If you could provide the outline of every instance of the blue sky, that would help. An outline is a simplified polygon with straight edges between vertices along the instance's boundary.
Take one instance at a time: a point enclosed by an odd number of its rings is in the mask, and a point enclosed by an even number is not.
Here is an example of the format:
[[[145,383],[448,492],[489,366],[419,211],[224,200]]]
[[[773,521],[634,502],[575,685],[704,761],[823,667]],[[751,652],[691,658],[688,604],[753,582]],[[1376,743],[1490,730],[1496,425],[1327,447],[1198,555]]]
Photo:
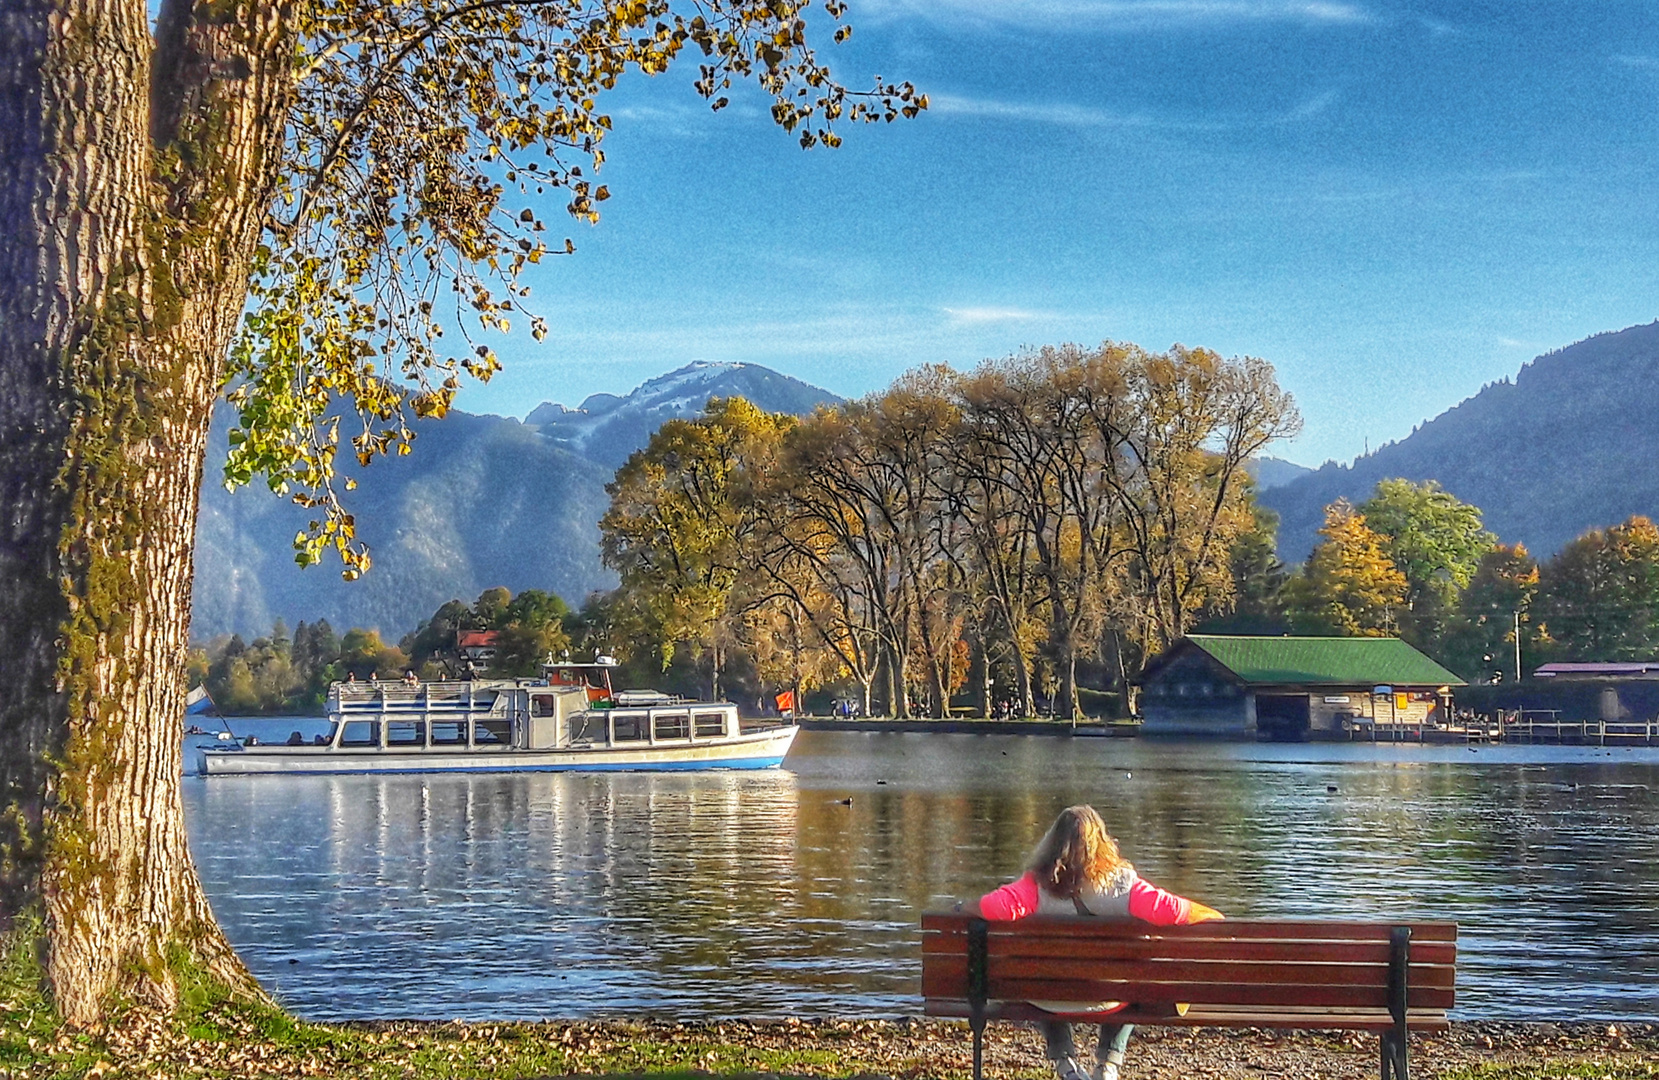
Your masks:
[[[805,152],[770,123],[756,94],[713,116],[692,92],[693,65],[618,88],[602,178],[613,193],[599,226],[568,225],[579,251],[536,271],[532,303],[552,324],[544,345],[516,333],[500,347],[507,371],[458,402],[465,409],[522,416],[543,399],[575,404],[594,391],[618,392],[693,359],[759,362],[850,397],[881,388],[907,367],[941,361],[961,368],[1032,345],[1117,339],[1161,349],[1175,342],[1268,358],[1303,409],[1305,432],[1279,453],[1309,465],[1391,441],[1540,353],[1592,334],[1659,318],[1659,4],[1629,0],[1453,2],[1387,0],[853,0],[851,41],[821,49],[840,78],[861,87],[875,74],[913,80],[934,102],[919,120],[843,130],[843,148]]]

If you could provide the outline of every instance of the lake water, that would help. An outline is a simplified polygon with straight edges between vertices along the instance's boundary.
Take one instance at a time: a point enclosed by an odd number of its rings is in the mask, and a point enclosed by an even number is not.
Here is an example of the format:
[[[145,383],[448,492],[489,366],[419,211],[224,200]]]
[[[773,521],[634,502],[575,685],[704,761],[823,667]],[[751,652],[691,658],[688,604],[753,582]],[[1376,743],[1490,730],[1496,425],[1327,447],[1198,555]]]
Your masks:
[[[803,733],[783,770],[753,773],[185,778],[192,850],[220,921],[257,977],[297,1014],[316,1019],[407,1017],[489,1019],[657,1015],[666,1018],[919,1013],[918,914],[1010,879],[1054,813],[1074,801],[1095,804],[1145,878],[1240,917],[1450,918],[1460,921],[1459,1017],[1651,1020],[1659,1016],[1659,751],[1636,749],[1183,743],[1128,739]],[[265,721],[250,729],[278,740],[299,724]]]

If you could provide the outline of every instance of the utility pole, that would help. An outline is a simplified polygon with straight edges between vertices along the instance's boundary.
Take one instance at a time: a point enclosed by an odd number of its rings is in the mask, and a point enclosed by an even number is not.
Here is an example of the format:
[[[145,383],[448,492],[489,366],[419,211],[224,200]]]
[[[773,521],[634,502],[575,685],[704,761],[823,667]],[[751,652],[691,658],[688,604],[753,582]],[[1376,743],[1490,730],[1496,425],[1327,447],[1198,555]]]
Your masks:
[[[1515,676],[1518,684],[1522,677],[1521,648],[1521,641],[1519,617],[1520,613],[1517,609],[1514,615],[1514,639],[1515,661]]]

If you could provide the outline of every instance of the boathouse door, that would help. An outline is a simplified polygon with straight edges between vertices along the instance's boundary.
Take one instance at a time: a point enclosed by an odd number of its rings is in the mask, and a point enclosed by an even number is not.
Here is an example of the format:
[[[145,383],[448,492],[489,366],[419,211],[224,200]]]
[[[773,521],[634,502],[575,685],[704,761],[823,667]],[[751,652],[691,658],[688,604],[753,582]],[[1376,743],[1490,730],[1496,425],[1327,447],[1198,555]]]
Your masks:
[[[1310,697],[1306,694],[1258,694],[1256,696],[1256,717],[1258,737],[1277,741],[1305,741],[1310,727]]]

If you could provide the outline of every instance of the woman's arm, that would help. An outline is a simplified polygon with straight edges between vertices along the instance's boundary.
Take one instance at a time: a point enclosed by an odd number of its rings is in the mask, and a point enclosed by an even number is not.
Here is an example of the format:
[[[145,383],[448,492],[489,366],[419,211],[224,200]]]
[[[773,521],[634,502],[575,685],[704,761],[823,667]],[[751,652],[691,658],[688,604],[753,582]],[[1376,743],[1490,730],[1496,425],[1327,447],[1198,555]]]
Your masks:
[[[1033,875],[1029,871],[1017,881],[1004,885],[978,900],[978,914],[987,919],[997,921],[1011,921],[1030,915],[1037,910],[1039,899],[1038,885]]]
[[[1205,905],[1171,893],[1137,877],[1131,887],[1129,895],[1129,912],[1132,917],[1160,926],[1187,924],[1223,918],[1221,913]]]

